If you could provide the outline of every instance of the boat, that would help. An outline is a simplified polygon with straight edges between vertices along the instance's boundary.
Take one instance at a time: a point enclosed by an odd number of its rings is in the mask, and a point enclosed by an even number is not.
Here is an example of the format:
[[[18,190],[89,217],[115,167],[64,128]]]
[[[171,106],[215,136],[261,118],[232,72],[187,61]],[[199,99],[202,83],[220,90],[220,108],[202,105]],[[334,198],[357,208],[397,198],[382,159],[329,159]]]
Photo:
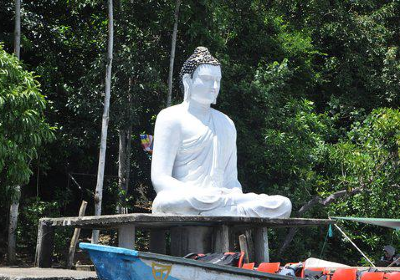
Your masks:
[[[89,253],[91,259],[94,264],[99,280],[194,280],[198,279],[205,280],[246,280],[265,279],[294,280],[299,278],[288,276],[255,271],[234,267],[205,263],[189,259],[139,251],[116,247],[86,243],[80,243],[79,247]]]

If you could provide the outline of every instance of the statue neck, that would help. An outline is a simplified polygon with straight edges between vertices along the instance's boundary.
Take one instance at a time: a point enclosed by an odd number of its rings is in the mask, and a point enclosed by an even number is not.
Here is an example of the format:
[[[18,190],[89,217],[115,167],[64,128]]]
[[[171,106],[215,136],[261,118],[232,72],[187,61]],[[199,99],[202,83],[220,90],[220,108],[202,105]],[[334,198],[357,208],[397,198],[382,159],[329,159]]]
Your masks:
[[[209,116],[211,109],[210,104],[203,104],[196,101],[192,99],[188,99],[190,100],[186,101],[186,107],[189,113],[190,113],[196,117],[200,118],[201,119]]]

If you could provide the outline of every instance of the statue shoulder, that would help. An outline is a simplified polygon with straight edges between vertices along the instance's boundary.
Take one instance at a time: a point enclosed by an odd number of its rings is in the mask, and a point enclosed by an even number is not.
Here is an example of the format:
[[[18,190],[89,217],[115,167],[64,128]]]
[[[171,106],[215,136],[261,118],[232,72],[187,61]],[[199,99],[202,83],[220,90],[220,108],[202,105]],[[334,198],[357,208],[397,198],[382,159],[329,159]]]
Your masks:
[[[227,125],[234,128],[235,126],[233,121],[225,114],[220,111],[213,109],[212,110],[212,111],[215,117],[222,121],[224,121],[226,124]]]
[[[171,106],[160,111],[158,115],[157,116],[157,121],[167,122],[174,123],[179,123],[181,119],[182,115],[182,105],[181,107],[180,104],[178,105]]]

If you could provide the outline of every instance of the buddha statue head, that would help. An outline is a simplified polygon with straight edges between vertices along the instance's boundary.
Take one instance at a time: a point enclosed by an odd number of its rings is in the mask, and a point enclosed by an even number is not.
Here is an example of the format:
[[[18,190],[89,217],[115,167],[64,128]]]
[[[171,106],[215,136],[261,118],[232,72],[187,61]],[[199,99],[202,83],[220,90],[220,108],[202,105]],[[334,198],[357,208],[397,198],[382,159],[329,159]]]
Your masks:
[[[219,61],[211,55],[208,49],[204,47],[197,47],[194,52],[185,62],[180,72],[181,88],[184,94],[184,101],[189,102],[192,100],[205,105],[216,104],[216,100],[220,89],[221,69]]]

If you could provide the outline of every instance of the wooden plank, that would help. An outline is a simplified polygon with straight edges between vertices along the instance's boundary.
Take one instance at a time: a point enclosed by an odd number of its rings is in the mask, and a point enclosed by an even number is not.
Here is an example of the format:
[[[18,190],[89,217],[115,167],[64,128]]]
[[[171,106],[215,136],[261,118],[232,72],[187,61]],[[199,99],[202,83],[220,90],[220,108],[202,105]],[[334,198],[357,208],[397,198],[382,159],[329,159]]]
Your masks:
[[[36,249],[35,258],[35,266],[43,268],[47,268],[51,267],[52,263],[52,257],[54,246],[54,227],[43,222],[39,222],[38,229],[38,233]]]
[[[226,252],[233,251],[233,245],[230,234],[231,234],[230,229],[227,225],[222,225],[214,228],[213,236],[212,241],[213,239],[212,249],[213,247],[213,252],[221,253]]]
[[[245,263],[249,263],[250,260],[249,259],[248,249],[246,237],[244,234],[243,234],[239,236],[239,240],[240,250],[242,252],[244,252],[244,261]]]
[[[76,246],[79,239],[80,231],[82,229],[78,228],[75,228],[73,236],[70,244],[69,251],[67,259],[67,268],[69,269],[72,267],[75,253]],[[81,217],[85,215],[86,205],[87,207],[87,203],[86,201],[82,201],[79,211],[79,216]]]
[[[123,224],[134,224],[138,228],[162,228],[166,229],[177,226],[214,226],[223,225],[234,226],[238,228],[248,229],[249,226],[256,227],[294,227],[313,226],[335,224],[336,220],[320,219],[302,219],[298,218],[282,219],[274,219],[250,217],[217,217],[195,216],[179,216],[159,215],[136,213],[131,214],[110,215],[98,216],[73,217],[53,218],[41,218],[42,221],[55,226],[77,227],[94,229],[92,228],[115,228]]]
[[[150,252],[162,254],[166,254],[166,230],[162,230],[152,229],[150,232]]]
[[[265,227],[260,227],[255,229],[254,230],[254,243],[255,253],[254,258],[256,263],[258,264],[262,262],[269,262],[269,254],[268,235],[267,228]]]
[[[118,243],[119,247],[121,247],[129,249],[134,249],[135,245],[135,226],[133,225],[123,225],[119,227],[118,232]]]

